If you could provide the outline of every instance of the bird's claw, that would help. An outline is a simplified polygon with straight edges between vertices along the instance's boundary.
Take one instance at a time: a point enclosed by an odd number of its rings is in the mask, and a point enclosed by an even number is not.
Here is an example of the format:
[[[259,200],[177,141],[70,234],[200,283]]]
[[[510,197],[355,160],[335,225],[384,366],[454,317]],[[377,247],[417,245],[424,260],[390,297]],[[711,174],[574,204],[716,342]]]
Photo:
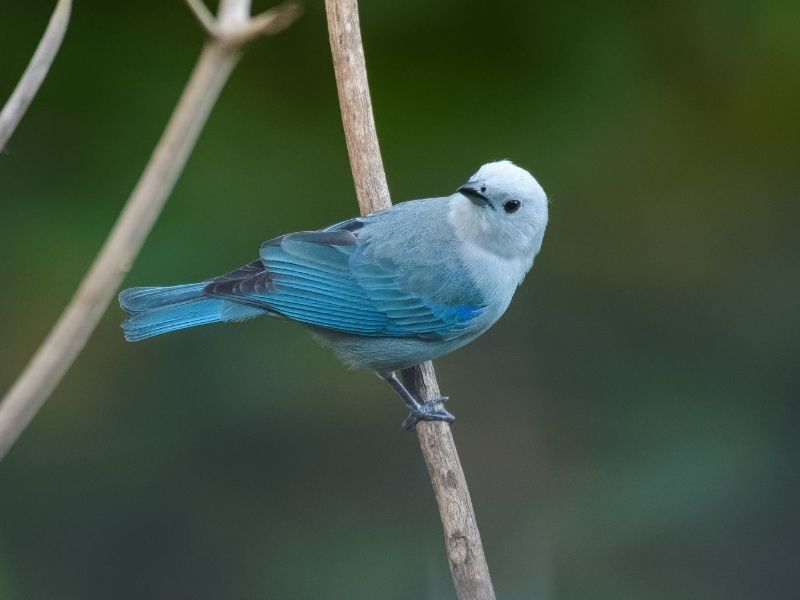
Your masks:
[[[415,431],[417,423],[421,420],[434,421],[442,421],[450,423],[454,421],[455,417],[441,405],[447,401],[449,397],[439,397],[423,403],[411,411],[402,424],[402,428],[407,431]]]

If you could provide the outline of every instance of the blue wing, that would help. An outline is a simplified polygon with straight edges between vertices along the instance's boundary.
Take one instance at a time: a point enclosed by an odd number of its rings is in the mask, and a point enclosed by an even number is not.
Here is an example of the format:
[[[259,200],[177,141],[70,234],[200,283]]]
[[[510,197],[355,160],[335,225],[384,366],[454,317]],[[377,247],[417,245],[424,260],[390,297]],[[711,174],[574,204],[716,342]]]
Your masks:
[[[442,305],[433,302],[408,287],[408,276],[389,265],[373,263],[362,250],[356,235],[364,223],[355,218],[320,231],[289,234],[264,243],[260,253],[262,259],[210,282],[204,290],[205,294],[276,313],[310,325],[343,332],[368,336],[411,337],[447,339],[459,336],[484,309],[480,304]]]

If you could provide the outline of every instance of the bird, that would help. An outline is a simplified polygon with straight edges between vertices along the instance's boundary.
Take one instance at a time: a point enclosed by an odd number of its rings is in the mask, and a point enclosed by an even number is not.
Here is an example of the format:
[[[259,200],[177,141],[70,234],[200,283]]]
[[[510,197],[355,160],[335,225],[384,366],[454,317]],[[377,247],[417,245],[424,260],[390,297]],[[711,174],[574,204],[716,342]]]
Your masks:
[[[138,341],[169,332],[211,323],[241,321],[265,315],[293,320],[305,325],[322,344],[330,347],[347,366],[372,370],[398,393],[410,412],[401,426],[412,432],[420,420],[453,422],[454,416],[443,407],[447,396],[420,402],[397,377],[399,371],[452,352],[479,337],[502,316],[539,253],[548,221],[548,197],[532,174],[508,160],[486,163],[450,196],[404,201],[388,208],[313,231],[289,233],[262,243],[257,259],[233,271],[195,283],[155,287],[132,287],[119,293],[119,304],[128,314],[121,326],[127,341]]]

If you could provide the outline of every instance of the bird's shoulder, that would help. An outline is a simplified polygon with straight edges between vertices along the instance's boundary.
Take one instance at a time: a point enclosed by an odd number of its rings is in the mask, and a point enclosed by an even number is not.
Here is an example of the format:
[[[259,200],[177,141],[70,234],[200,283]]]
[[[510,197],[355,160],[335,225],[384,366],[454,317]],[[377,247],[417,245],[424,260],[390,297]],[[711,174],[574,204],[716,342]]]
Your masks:
[[[457,249],[456,240],[452,226],[447,218],[448,206],[446,197],[401,202],[388,209],[362,217],[363,227],[357,234],[360,243],[373,254],[383,256],[392,256],[403,262],[422,263],[440,262],[442,258],[452,258],[448,251]]]
[[[345,269],[355,276],[380,277],[388,274],[403,290],[423,296],[435,304],[445,306],[483,306],[486,302],[485,294],[475,283],[465,264],[461,245],[447,217],[448,209],[447,197],[400,202],[387,209],[337,223],[316,231],[291,233],[265,242],[262,246],[261,256],[267,263],[286,251],[295,256],[308,254],[308,245],[319,246],[318,257],[329,265],[333,259],[339,268]]]
[[[402,202],[386,210],[363,217],[364,227],[357,234],[359,242],[359,255],[373,263],[403,274],[404,285],[410,289],[421,290],[433,301],[445,305],[484,305],[486,300],[465,266],[461,243],[448,217],[449,205],[447,197]]]

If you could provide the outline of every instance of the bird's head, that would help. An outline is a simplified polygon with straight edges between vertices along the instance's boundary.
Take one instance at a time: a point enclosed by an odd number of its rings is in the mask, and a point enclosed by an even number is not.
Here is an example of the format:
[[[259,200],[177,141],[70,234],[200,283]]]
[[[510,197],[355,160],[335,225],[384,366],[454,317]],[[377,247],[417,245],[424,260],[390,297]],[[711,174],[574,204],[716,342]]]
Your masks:
[[[539,251],[548,220],[548,200],[542,188],[530,173],[507,160],[484,164],[452,197],[451,221],[460,237],[498,255],[505,257],[533,258]]]

